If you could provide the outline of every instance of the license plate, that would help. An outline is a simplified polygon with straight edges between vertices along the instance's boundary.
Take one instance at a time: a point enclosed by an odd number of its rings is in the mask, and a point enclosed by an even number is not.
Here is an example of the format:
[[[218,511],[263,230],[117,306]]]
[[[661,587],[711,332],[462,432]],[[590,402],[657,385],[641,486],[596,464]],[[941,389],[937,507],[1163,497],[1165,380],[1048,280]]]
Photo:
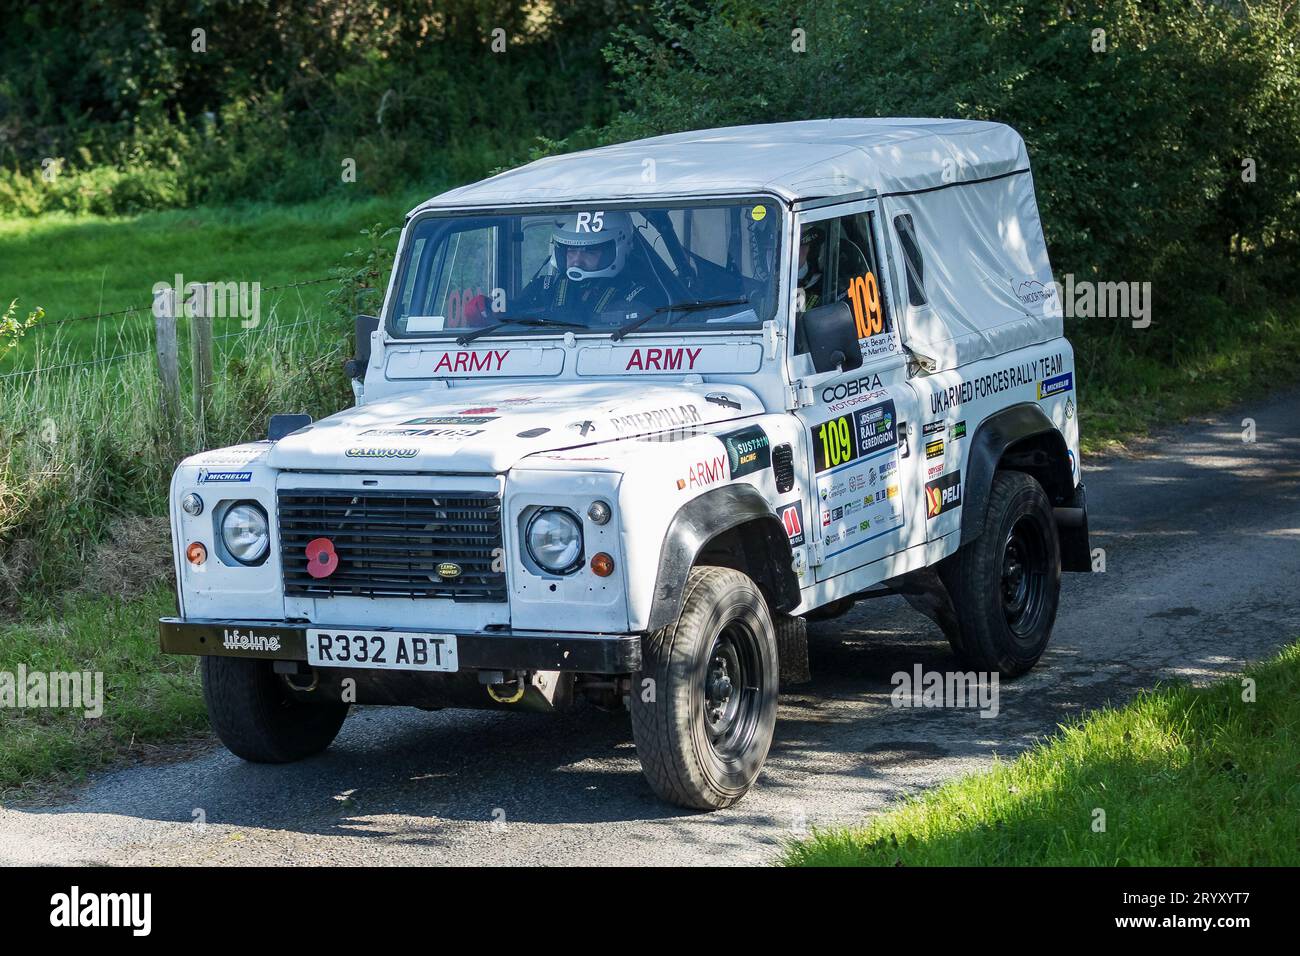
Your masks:
[[[308,663],[315,666],[454,672],[458,670],[456,636],[448,634],[321,629],[308,629],[306,639]]]

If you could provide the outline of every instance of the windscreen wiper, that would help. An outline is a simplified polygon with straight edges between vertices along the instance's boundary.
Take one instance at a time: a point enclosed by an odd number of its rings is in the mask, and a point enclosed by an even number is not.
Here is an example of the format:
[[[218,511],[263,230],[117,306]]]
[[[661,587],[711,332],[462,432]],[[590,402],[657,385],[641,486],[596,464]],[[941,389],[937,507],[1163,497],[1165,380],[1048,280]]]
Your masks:
[[[749,303],[748,296],[735,299],[697,301],[682,303],[677,303],[657,308],[621,327],[611,335],[611,341],[618,341],[627,335],[647,323],[657,315],[668,312],[687,312]]]
[[[536,326],[579,329],[588,329],[587,325],[542,317],[505,319],[496,324],[478,329],[460,336],[456,340],[457,344],[463,346],[481,336],[487,335],[509,325],[532,327]]]

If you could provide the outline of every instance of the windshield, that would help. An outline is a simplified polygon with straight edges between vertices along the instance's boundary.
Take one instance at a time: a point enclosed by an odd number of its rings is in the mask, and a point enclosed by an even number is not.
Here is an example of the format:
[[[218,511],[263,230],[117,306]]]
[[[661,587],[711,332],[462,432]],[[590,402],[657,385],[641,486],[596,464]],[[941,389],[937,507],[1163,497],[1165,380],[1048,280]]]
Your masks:
[[[758,199],[678,205],[567,208],[560,210],[425,217],[416,221],[404,247],[395,300],[388,319],[389,333],[401,337],[474,337],[495,332],[512,335],[598,332],[615,336],[644,333],[758,328],[775,313],[781,215],[775,199]]]

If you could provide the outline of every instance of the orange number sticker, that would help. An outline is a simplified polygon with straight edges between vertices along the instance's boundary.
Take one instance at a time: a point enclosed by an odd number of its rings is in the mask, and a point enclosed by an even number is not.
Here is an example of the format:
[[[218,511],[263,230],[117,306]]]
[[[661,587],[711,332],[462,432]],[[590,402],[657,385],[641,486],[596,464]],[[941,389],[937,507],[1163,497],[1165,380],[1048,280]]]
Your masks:
[[[856,277],[849,282],[848,296],[854,317],[857,333],[860,339],[879,334],[883,331],[883,313],[878,285],[873,273],[869,272],[863,276]]]

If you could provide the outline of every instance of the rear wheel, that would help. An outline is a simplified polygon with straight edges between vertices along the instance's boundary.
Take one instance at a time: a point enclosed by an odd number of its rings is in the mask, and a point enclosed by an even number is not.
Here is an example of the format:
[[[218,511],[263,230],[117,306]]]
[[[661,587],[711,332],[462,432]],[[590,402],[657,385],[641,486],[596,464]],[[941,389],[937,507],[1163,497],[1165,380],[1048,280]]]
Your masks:
[[[952,647],[965,664],[973,669],[1013,677],[1029,671],[1043,654],[1051,635],[1059,599],[1060,575],[1059,542],[1051,505],[1041,485],[1027,474],[1002,470],[994,475],[984,526],[978,538],[961,549],[941,571],[957,612],[958,633],[948,635]]]
[[[635,675],[631,698],[633,734],[643,771],[650,785],[661,798],[688,808],[711,810],[730,806],[746,793],[760,771],[772,742],[777,707],[778,659],[775,633],[765,600],[750,578],[732,569],[699,566],[690,572],[683,607],[677,622],[648,636],[644,641],[642,670]]]
[[[321,752],[329,746],[337,735],[348,712],[348,704],[334,701],[306,703],[291,698],[281,678],[275,674],[269,661],[229,657],[209,656],[203,658],[202,669],[203,692],[211,725],[225,746],[238,757],[255,763],[288,763]]]

